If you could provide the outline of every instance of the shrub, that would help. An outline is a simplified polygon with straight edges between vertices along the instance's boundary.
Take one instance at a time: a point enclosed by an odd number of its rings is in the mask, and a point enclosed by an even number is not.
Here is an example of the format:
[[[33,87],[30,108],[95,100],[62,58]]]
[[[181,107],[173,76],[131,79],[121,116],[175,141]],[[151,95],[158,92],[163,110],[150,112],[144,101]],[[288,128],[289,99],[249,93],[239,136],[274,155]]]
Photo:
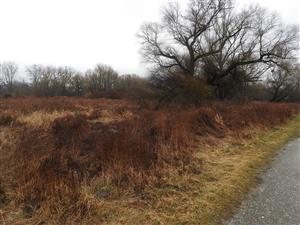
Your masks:
[[[0,127],[1,125],[4,126],[8,126],[12,124],[15,120],[15,119],[12,115],[4,114],[2,115],[0,115]]]
[[[7,199],[6,194],[3,187],[2,186],[1,179],[0,181],[0,207],[5,203]]]

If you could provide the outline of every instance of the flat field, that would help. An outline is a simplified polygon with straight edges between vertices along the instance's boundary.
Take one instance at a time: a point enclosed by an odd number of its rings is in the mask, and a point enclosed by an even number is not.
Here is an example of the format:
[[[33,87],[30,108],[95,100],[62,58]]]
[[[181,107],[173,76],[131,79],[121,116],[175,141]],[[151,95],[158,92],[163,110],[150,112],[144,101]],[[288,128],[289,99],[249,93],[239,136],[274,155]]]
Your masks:
[[[0,224],[105,224],[209,224],[214,225],[231,215],[251,186],[255,184],[259,168],[267,162],[278,147],[296,132],[299,127],[299,118],[294,118],[299,112],[299,104],[279,104],[256,102],[244,104],[220,103],[194,108],[171,107],[158,110],[144,109],[133,103],[125,100],[92,99],[63,97],[41,98],[20,98],[0,99]]]

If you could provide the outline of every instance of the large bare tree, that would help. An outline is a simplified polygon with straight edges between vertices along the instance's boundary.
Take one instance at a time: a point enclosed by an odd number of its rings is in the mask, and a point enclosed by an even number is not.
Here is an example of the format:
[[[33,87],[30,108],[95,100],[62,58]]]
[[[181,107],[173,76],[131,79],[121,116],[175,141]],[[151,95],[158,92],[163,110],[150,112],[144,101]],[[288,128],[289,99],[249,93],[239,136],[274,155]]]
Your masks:
[[[299,30],[297,26],[283,25],[277,16],[258,6],[248,8],[239,12],[235,9],[233,2],[230,0],[191,0],[185,12],[180,8],[178,4],[169,4],[163,12],[163,17],[161,23],[150,23],[144,24],[139,35],[142,42],[141,52],[145,61],[151,65],[152,72],[158,85],[166,88],[166,84],[173,84],[167,86],[170,90],[174,90],[174,74],[179,74],[183,77],[202,77],[210,85],[220,89],[222,82],[228,78],[248,82],[256,80],[268,69],[273,65],[280,66],[284,64],[287,60],[293,59],[298,48],[298,38]],[[176,80],[175,85],[181,85]]]
[[[187,11],[183,12],[178,3],[169,4],[163,12],[162,23],[147,23],[143,25],[140,34],[138,35],[142,42],[141,52],[146,62],[151,63],[155,69],[166,69],[170,70],[180,68],[184,74],[191,76],[195,75],[199,60],[204,57],[214,54],[220,50],[215,44],[222,40],[219,38],[213,40],[208,49],[203,47],[208,44],[204,38],[205,34],[212,28],[215,23],[220,12],[224,11],[231,6],[231,1],[215,0],[194,0],[189,3]]]

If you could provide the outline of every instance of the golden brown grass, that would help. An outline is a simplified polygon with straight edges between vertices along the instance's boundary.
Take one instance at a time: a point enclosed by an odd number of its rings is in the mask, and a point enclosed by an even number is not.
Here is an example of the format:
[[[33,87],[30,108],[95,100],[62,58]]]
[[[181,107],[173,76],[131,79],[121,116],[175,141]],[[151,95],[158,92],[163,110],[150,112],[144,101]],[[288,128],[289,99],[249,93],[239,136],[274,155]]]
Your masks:
[[[262,165],[274,149],[290,135],[293,129],[293,125],[270,132],[271,127],[285,124],[295,113],[299,112],[299,105],[292,104],[251,103],[242,105],[217,103],[212,106],[181,110],[171,108],[158,111],[140,109],[123,101],[114,101],[65,98],[52,98],[46,99],[30,98],[21,99],[0,100],[0,170],[0,193],[6,200],[0,207],[2,220],[7,224],[169,224],[218,224],[221,218],[225,218],[240,201],[251,185],[255,183],[257,168]],[[278,135],[279,131],[284,133],[273,145],[270,140]]]
[[[22,114],[18,116],[16,121],[20,123],[25,124],[32,127],[37,127],[45,128],[47,129],[55,119],[63,117],[69,115],[73,115],[74,113],[67,111],[58,111],[48,112],[36,111],[30,114]]]
[[[180,225],[185,224],[192,225],[219,225],[235,211],[250,189],[257,184],[262,167],[268,163],[280,148],[285,143],[296,134],[299,135],[300,123],[300,117],[297,117],[284,126],[278,126],[269,130],[263,130],[257,129],[249,132],[251,139],[242,139],[238,141],[234,138],[230,137],[220,141],[215,139],[215,145],[205,147],[205,149],[200,148],[197,157],[200,165],[197,163],[190,165],[192,172],[186,171],[181,173],[176,170],[169,171],[169,175],[165,180],[165,184],[161,187],[152,187],[144,191],[149,195],[150,200],[145,202],[137,198],[126,196],[121,197],[117,199],[102,201],[100,209],[102,213],[95,217],[91,220],[93,224],[107,224],[137,225],[141,224],[150,225]],[[99,222],[100,218],[106,218],[101,222]],[[201,167],[201,174],[197,173]]]

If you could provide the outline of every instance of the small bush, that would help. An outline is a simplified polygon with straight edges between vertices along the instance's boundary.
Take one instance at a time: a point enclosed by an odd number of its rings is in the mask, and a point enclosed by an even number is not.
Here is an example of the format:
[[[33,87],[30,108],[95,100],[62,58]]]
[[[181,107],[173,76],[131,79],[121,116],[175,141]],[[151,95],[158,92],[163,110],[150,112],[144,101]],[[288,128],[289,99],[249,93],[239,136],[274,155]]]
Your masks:
[[[0,127],[1,125],[4,126],[8,126],[12,124],[15,120],[15,118],[11,115],[3,114],[5,115],[0,115]]]
[[[1,180],[0,183],[0,207],[6,203],[7,198],[3,187],[2,188]]]

